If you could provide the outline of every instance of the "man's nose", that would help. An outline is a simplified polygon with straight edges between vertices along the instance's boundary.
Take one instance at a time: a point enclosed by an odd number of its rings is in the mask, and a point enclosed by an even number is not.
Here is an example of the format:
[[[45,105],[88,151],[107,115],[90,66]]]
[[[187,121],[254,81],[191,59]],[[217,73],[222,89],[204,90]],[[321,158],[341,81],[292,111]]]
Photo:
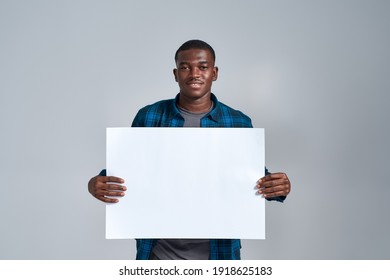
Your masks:
[[[200,71],[197,67],[193,67],[192,69],[191,67],[191,73],[190,73],[192,78],[198,78],[200,75]]]

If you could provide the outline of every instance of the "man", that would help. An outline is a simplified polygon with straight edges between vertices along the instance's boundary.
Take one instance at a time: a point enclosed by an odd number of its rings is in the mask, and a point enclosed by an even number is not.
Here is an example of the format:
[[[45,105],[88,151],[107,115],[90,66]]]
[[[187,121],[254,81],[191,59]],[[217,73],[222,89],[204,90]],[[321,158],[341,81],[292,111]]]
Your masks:
[[[218,79],[218,69],[215,65],[215,53],[211,46],[201,40],[192,40],[183,44],[177,51],[175,57],[176,67],[173,71],[175,79],[179,86],[180,90],[175,99],[164,100],[142,108],[138,113],[132,123],[132,127],[252,127],[250,118],[239,111],[233,109],[219,102],[215,95],[211,93],[212,83]],[[137,259],[240,259],[240,240],[170,239],[137,239]],[[114,203],[120,202],[117,198],[125,195],[126,187],[122,185],[125,180],[111,176],[107,176],[104,169],[100,174],[89,181],[88,188],[92,195],[103,202]],[[270,174],[266,168],[266,176],[260,179],[257,184],[258,192],[269,200],[283,201],[290,191],[290,181],[285,173],[276,173]]]

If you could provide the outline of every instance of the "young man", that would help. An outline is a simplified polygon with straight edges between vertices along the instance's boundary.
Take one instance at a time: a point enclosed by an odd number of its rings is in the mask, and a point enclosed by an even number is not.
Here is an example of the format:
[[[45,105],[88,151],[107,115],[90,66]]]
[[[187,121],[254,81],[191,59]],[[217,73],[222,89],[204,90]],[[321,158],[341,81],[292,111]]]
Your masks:
[[[218,69],[215,65],[215,53],[211,46],[201,40],[192,40],[183,44],[176,52],[175,59],[177,68],[173,70],[174,77],[179,86],[180,90],[175,99],[165,100],[146,106],[139,111],[132,123],[132,127],[252,127],[250,118],[239,111],[233,109],[221,103],[211,91],[212,83],[218,79]],[[240,240],[172,239],[137,239],[137,259],[240,259]],[[120,197],[125,195],[126,187],[123,186],[124,180],[113,176],[107,176],[104,169],[100,174],[89,181],[88,188],[90,193],[99,200],[110,203],[116,203],[120,200],[111,197]],[[290,191],[291,186],[286,173],[269,173],[266,168],[266,176],[260,179],[257,184],[258,192],[269,200],[283,201]]]

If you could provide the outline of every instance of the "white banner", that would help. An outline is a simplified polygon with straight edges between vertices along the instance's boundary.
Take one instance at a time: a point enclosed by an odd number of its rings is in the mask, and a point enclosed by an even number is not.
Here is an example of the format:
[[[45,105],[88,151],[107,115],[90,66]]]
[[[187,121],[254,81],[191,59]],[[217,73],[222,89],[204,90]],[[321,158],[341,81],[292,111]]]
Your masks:
[[[265,211],[264,198],[256,193],[255,185],[258,179],[264,176],[264,129],[253,128],[107,128],[107,174],[123,178],[127,189],[125,197],[121,198],[119,203],[107,205],[106,212],[106,238],[222,238],[265,239]]]

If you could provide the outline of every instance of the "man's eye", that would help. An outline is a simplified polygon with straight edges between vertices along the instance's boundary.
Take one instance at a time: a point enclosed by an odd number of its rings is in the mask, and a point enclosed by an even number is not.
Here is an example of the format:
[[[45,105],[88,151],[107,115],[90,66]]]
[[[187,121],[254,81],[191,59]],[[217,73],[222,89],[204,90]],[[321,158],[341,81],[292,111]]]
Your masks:
[[[209,68],[206,66],[200,66],[200,68],[199,66],[200,70],[207,70]]]
[[[181,65],[180,70],[187,70],[190,68],[186,66],[182,66]]]

